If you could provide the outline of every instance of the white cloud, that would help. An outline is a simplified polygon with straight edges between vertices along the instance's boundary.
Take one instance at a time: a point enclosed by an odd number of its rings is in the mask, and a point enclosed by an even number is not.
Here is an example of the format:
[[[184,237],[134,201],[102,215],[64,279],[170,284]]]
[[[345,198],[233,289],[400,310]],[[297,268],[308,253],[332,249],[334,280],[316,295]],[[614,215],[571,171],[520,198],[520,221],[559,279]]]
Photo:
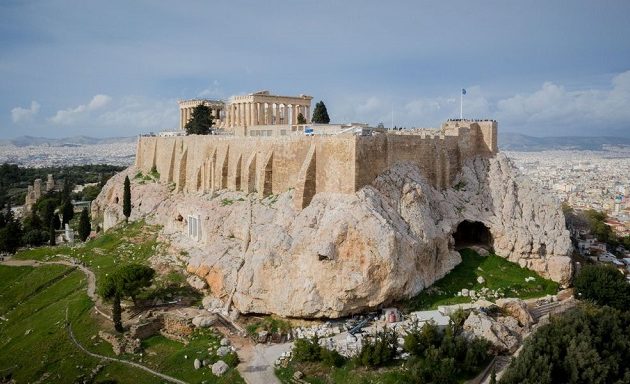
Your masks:
[[[55,124],[68,125],[75,123],[88,115],[90,111],[95,111],[106,107],[112,99],[109,95],[98,94],[93,97],[89,103],[80,105],[74,108],[69,108],[64,110],[60,110],[53,116],[49,120]]]
[[[197,94],[198,97],[207,98],[220,99],[224,96],[224,92],[220,85],[220,83],[216,80],[214,80],[211,85],[201,91]]]
[[[30,108],[15,107],[11,111],[12,120],[14,123],[18,123],[32,119],[39,112],[40,106],[36,101],[32,101]]]
[[[467,87],[467,94],[463,98],[463,114],[465,118],[493,118],[498,120],[501,128],[510,131],[520,131],[526,134],[545,136],[550,134],[565,135],[596,135],[600,134],[628,136],[630,129],[630,71],[626,71],[612,78],[609,87],[568,90],[562,85],[552,82],[545,82],[535,91],[528,93],[521,93],[501,98],[490,98],[480,86]],[[459,94],[447,96],[424,97],[394,100],[386,99],[376,96],[360,96],[350,97],[331,104],[337,118],[333,117],[334,121],[364,121],[373,124],[383,121],[389,126],[392,104],[394,108],[394,124],[398,126],[413,127],[438,127],[445,119],[459,117],[460,111],[460,103]]]
[[[607,89],[597,89],[567,90],[561,85],[546,81],[539,90],[529,94],[519,94],[496,102],[496,116],[500,121],[504,121],[515,126],[527,126],[566,127],[565,134],[575,130],[586,129],[590,127],[614,127],[621,124],[627,129],[630,125],[630,71],[626,71],[614,77],[611,82],[611,87]]]
[[[178,122],[179,116],[177,104],[175,100],[152,100],[141,97],[129,96],[124,98],[118,103],[107,111],[101,114],[95,119],[95,123],[113,129],[119,130],[121,135],[137,134],[142,132],[155,131],[174,130],[178,129]]]

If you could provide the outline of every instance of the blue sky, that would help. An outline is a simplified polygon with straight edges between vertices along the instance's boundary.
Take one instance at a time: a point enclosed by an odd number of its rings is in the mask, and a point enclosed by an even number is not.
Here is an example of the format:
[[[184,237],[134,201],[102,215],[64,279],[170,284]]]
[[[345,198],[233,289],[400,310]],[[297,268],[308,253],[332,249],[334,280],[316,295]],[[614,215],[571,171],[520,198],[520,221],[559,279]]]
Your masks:
[[[559,135],[630,135],[630,1],[346,1],[148,1],[66,1],[62,0],[28,1],[0,1],[0,139],[25,135],[60,137],[78,135],[99,136],[131,136],[142,132],[172,130],[178,125],[177,99],[198,97],[223,98],[265,89],[277,94],[308,94],[326,103],[333,122],[359,121],[390,126],[394,114],[394,124],[409,127],[437,127],[443,119],[459,116],[459,93],[462,87],[469,90],[464,98],[464,117],[498,119],[501,130],[540,136]]]

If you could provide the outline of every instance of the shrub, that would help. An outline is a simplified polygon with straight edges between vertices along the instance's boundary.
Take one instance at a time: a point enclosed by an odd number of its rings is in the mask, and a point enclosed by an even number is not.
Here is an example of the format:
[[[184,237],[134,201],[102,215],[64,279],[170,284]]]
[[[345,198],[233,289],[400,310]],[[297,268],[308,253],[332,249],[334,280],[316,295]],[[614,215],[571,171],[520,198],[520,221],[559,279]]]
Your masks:
[[[321,360],[321,351],[322,347],[318,343],[318,339],[314,337],[310,339],[299,339],[295,341],[293,351],[293,357],[296,361],[305,362],[315,362]]]
[[[235,367],[239,364],[240,360],[238,356],[235,352],[231,352],[221,358],[227,365],[234,368]]]
[[[577,297],[581,299],[590,300],[600,305],[607,305],[617,309],[624,310],[630,307],[630,286],[622,275],[613,266],[599,265],[585,265],[577,276],[574,281]]]
[[[320,358],[323,363],[329,366],[341,367],[345,363],[346,359],[335,350],[331,350],[322,347],[320,350]]]
[[[371,367],[377,367],[385,365],[391,362],[395,358],[397,351],[397,336],[395,332],[386,329],[381,332],[377,332],[375,336],[371,339],[364,340],[362,348],[356,358],[356,362],[360,365]]]

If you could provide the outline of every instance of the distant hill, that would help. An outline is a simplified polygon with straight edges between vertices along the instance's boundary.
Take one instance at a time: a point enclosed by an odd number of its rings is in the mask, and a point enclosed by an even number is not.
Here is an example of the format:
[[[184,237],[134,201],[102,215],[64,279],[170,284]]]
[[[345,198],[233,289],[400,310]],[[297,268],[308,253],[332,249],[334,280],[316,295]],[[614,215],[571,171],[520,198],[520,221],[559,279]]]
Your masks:
[[[516,133],[506,132],[500,132],[498,136],[499,146],[500,150],[513,151],[527,151],[562,150],[605,150],[613,148],[625,148],[630,149],[630,138],[601,136],[595,137],[571,136],[549,137],[534,137]]]
[[[138,139],[134,136],[130,137],[97,138],[85,136],[76,136],[72,137],[55,139],[56,138],[48,138],[28,136],[21,136],[13,139],[0,140],[0,145],[14,145],[18,147],[33,146],[52,146],[56,147],[63,146],[69,147],[74,146],[92,145],[118,143],[133,143]]]

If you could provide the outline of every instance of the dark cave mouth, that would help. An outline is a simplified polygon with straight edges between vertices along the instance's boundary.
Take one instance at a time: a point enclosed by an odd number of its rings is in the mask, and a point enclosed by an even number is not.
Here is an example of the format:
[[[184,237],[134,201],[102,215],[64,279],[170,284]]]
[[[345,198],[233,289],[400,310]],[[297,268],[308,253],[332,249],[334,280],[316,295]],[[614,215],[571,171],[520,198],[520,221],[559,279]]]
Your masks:
[[[493,244],[492,236],[488,227],[484,223],[477,221],[470,221],[466,220],[459,223],[453,235],[455,249],[459,249],[474,246],[480,246],[487,249],[491,249]]]

